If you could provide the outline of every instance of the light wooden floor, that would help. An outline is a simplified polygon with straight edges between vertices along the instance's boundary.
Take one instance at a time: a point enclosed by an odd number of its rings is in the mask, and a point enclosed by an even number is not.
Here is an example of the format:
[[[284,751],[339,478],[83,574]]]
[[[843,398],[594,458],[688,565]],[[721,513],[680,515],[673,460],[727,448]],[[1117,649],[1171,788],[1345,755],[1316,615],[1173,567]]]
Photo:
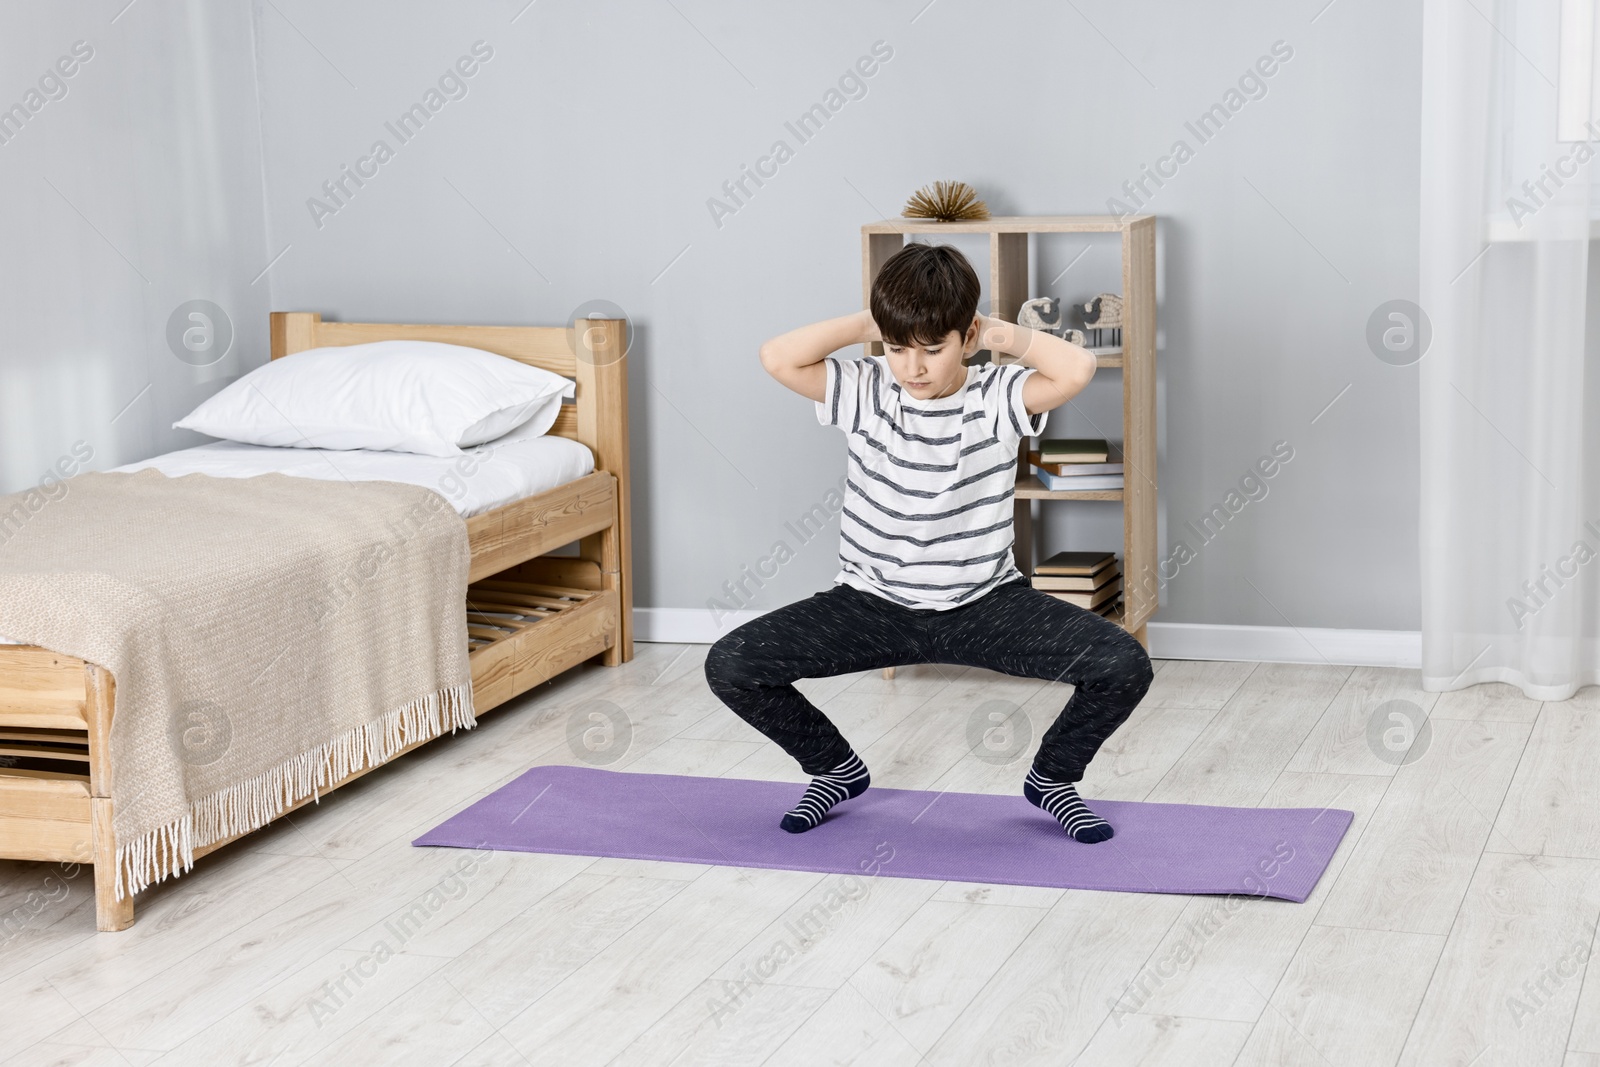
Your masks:
[[[1083,791],[1090,798],[1349,808],[1357,816],[1329,871],[1306,904],[1230,898],[1064,891],[878,878],[859,883],[806,873],[497,853],[466,874],[455,868],[470,852],[409,847],[412,838],[534,764],[579,762],[568,732],[605,731],[592,712],[615,714],[632,735],[613,769],[804,780],[794,766],[710,696],[701,670],[706,646],[644,645],[625,668],[585,667],[486,717],[479,729],[434,743],[141,896],[138,925],[124,934],[93,935],[90,881],[40,864],[0,863],[0,1060],[8,1064],[464,1064],[1065,1065],[1600,1065],[1600,972],[1585,980],[1600,904],[1600,688],[1542,707],[1502,685],[1425,695],[1411,670],[1167,661],[1143,705],[1096,759]],[[839,722],[882,786],[1005,792],[1018,789],[1027,761],[999,767],[968,751],[967,718],[989,699],[1021,704],[1039,736],[1070,690],[978,671],[926,666],[801,683]],[[1422,756],[1398,768],[1373,756],[1366,737],[1372,709],[1394,698],[1431,710],[1431,744]],[[822,929],[802,945],[791,924],[808,911]]]

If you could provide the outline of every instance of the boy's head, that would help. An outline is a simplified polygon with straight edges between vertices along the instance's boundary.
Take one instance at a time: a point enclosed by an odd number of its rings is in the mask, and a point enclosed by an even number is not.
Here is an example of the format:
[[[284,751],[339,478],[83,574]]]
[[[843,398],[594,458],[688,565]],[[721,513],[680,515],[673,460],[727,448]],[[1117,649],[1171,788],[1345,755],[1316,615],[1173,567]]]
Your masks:
[[[888,259],[877,274],[870,295],[870,312],[882,335],[889,365],[903,389],[921,400],[951,395],[965,379],[964,359],[976,351],[978,334],[976,317],[980,290],[979,278],[966,258],[952,246],[910,243]]]

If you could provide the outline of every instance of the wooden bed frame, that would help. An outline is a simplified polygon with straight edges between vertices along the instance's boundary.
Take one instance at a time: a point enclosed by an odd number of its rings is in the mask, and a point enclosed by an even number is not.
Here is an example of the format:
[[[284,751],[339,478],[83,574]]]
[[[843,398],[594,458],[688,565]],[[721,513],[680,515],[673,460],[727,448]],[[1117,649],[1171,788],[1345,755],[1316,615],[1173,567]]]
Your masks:
[[[327,323],[316,313],[272,313],[271,358],[314,348],[395,339],[434,341],[482,349],[577,380],[574,402],[565,404],[550,433],[577,440],[594,452],[596,470],[585,477],[466,520],[471,558],[467,610],[474,703],[479,714],[592,657],[611,667],[632,659],[632,622],[626,324],[619,320],[580,320],[583,328]],[[115,710],[115,680],[98,665],[34,646],[0,646],[0,756],[9,757],[0,768],[0,858],[93,865],[98,930],[123,930],[133,923],[133,895],[117,899],[109,737]],[[576,540],[577,556],[546,555]],[[196,858],[229,843],[230,839],[195,850]],[[366,767],[333,784],[334,789],[370,771]],[[73,766],[73,772],[38,767]]]

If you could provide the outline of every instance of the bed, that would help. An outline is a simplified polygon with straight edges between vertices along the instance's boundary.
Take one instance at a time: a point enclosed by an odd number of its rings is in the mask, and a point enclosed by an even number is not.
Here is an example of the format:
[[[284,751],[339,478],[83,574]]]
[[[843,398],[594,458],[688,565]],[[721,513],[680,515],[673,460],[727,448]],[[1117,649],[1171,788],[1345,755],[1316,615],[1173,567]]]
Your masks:
[[[459,492],[439,490],[466,519],[470,565],[466,612],[473,704],[478,715],[591,658],[613,667],[633,658],[625,322],[585,320],[582,335],[563,327],[503,327],[325,322],[317,313],[272,313],[272,359],[319,347],[402,339],[432,341],[478,348],[576,380],[576,390],[545,438],[473,450],[473,472]],[[134,894],[117,892],[109,732],[117,708],[115,677],[95,664],[35,646],[0,645],[0,858],[91,865],[95,871],[96,921],[100,931],[125,930],[134,920]],[[236,478],[268,470],[310,477],[403,481],[426,486],[449,486],[451,460],[377,453],[335,453],[218,443],[154,458],[126,469],[151,466],[171,474],[197,472]],[[332,783],[334,789],[374,769],[367,765]],[[195,849],[196,858],[236,839],[229,838]],[[576,542],[576,555],[552,554]]]

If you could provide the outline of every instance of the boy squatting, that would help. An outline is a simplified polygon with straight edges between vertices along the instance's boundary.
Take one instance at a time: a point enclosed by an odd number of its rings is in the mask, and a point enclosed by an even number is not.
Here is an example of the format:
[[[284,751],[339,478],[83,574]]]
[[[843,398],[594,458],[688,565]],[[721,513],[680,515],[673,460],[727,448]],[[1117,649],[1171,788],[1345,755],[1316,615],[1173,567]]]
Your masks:
[[[1154,678],[1149,658],[1131,634],[1099,615],[1035,590],[1014,563],[1012,509],[1019,443],[1044,431],[1047,413],[1081,391],[1097,369],[1094,355],[1062,339],[977,314],[980,284],[969,262],[953,247],[909,244],[884,263],[871,289],[869,310],[804,326],[762,344],[761,363],[780,383],[813,401],[819,422],[845,432],[848,446],[846,489],[840,529],[840,569],[832,587],[737,627],[712,645],[704,667],[711,690],[735,712],[794,758],[813,781],[780,825],[791,833],[810,831],[838,803],[861,794],[871,784],[868,770],[834,724],[791,684],[798,678],[824,677],[914,663],[963,665],[1072,684],[1075,692],[1044,736],[1022,788],[1027,799],[1056,818],[1070,836],[1086,844],[1112,838],[1113,828],[1089,809],[1074,787],[1107,737],[1128,718]],[[883,341],[886,355],[846,360],[831,355],[845,346]],[[966,365],[979,346],[1020,359],[1012,365]]]

